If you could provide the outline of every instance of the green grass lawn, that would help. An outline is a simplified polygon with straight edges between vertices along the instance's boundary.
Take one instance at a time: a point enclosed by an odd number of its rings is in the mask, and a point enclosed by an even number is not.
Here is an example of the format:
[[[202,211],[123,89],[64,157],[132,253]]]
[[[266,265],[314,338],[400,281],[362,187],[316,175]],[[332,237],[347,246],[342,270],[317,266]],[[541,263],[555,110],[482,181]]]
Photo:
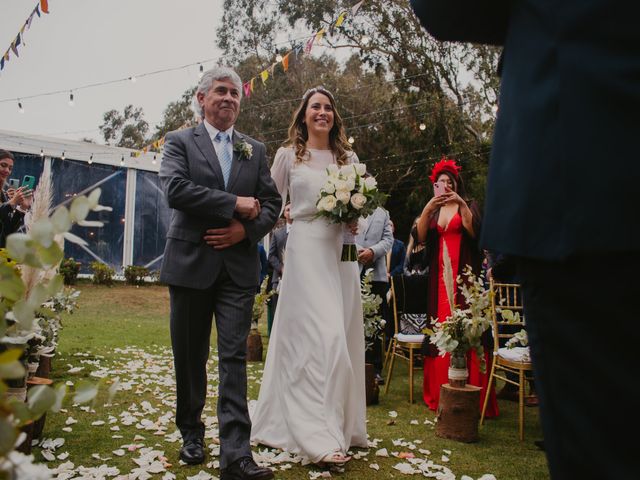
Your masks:
[[[180,465],[177,459],[180,444],[173,421],[174,388],[169,333],[167,288],[158,286],[136,287],[125,286],[105,287],[80,285],[81,294],[76,312],[65,317],[57,355],[53,360],[52,376],[55,382],[77,383],[81,379],[97,380],[106,374],[108,378],[120,377],[121,387],[110,406],[98,402],[92,407],[66,404],[63,412],[47,416],[43,437],[49,439],[64,438],[64,445],[45,449],[50,468],[60,467],[92,479],[99,467],[108,478],[122,477],[129,479],[162,478],[169,471],[179,480],[197,476],[201,470],[217,477],[216,446],[212,439],[206,439],[212,452],[205,465],[190,467]],[[518,441],[517,404],[501,400],[499,418],[487,422],[480,432],[480,442],[467,445],[435,436],[433,422],[435,415],[421,402],[421,374],[416,381],[417,403],[409,405],[406,366],[400,361],[394,372],[394,378],[388,395],[380,394],[380,404],[368,407],[368,432],[371,440],[379,440],[376,447],[358,454],[359,458],[348,463],[344,472],[333,470],[330,476],[348,479],[385,479],[406,477],[393,466],[408,462],[399,458],[375,456],[376,450],[386,448],[388,452],[410,452],[446,467],[455,475],[441,478],[461,478],[464,474],[476,480],[486,473],[500,479],[548,479],[545,456],[533,445],[533,440],[541,438],[537,408],[526,408],[525,442]],[[323,470],[313,466],[287,463],[275,465],[277,479],[310,479]],[[213,351],[210,373],[210,400],[205,411],[208,437],[216,437],[215,401],[217,370]],[[251,363],[249,367],[249,398],[257,399],[263,363]],[[42,447],[36,447],[33,452],[39,461],[45,461]],[[390,411],[397,411],[397,417],[391,422]],[[371,469],[370,464],[378,464],[379,470]]]

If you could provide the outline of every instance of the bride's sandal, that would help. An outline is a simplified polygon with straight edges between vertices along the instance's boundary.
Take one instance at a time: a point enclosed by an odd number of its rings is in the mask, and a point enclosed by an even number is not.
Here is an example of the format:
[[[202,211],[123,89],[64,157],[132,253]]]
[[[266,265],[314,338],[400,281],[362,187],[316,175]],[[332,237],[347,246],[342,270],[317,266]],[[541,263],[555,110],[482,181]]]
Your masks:
[[[320,460],[319,464],[326,465],[343,465],[347,463],[351,458],[351,457],[345,455],[339,451],[334,451],[326,455]]]

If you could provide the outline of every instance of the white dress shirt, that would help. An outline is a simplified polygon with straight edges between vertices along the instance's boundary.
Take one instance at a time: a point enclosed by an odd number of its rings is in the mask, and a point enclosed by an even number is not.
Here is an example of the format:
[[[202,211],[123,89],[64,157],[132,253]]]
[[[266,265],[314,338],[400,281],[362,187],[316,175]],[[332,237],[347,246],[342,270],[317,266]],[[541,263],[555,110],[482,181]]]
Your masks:
[[[204,118],[204,124],[212,142],[217,156],[220,158],[221,154],[220,150],[222,147],[221,142],[216,142],[215,139],[217,135],[220,130],[213,126]],[[227,145],[228,150],[229,154],[229,158],[233,158],[233,135],[234,127],[232,126],[224,132],[228,135],[229,141]]]

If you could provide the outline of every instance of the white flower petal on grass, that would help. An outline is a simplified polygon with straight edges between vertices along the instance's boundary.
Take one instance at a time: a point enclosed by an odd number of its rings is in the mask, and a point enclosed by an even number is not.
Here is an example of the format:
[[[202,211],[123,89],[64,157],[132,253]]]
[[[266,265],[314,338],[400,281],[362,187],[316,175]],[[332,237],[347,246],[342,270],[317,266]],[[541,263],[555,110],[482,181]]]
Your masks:
[[[85,368],[83,367],[74,367],[70,369],[69,368],[68,373],[74,374],[72,373],[77,373],[83,370]]]
[[[65,425],[70,425],[74,424],[78,422],[75,418],[71,417],[68,417],[66,421],[65,420]]]
[[[64,427],[63,426],[62,431],[67,432],[71,432],[74,430],[70,427]]]
[[[187,480],[210,480],[214,479],[212,475],[202,470],[200,470],[197,475],[187,477]]]
[[[441,460],[442,462],[446,463],[450,461],[448,456],[442,455]]]
[[[412,425],[417,425],[419,424],[418,420],[414,420],[416,419],[410,421],[411,426]]]
[[[111,452],[117,456],[124,456],[126,452],[122,449],[117,449]]]
[[[462,475],[460,479],[461,480],[474,480],[473,478],[466,475]]]
[[[91,423],[92,426],[101,426],[105,424],[105,421],[99,420]]]
[[[496,477],[492,474],[485,474],[478,478],[478,480],[496,480]]]
[[[50,461],[56,460],[55,459],[55,455],[49,450],[43,450],[41,453],[41,454],[45,460]]]
[[[388,413],[389,417],[393,418],[397,418],[398,417],[398,413],[395,411],[389,411]]]
[[[62,461],[66,460],[69,456],[69,453],[67,452],[65,452],[57,456],[58,459]]]
[[[397,463],[393,468],[399,471],[404,474],[408,475],[412,475],[415,473],[419,473],[419,470],[414,469],[409,463]]]
[[[378,471],[379,471],[380,468],[378,464],[374,463],[373,463],[369,465],[370,468],[375,470]]]
[[[451,450],[443,449],[443,453],[446,455],[451,455],[452,451]]]
[[[376,456],[381,457],[389,457],[389,454],[387,449],[385,448],[384,448],[377,450],[375,453]]]

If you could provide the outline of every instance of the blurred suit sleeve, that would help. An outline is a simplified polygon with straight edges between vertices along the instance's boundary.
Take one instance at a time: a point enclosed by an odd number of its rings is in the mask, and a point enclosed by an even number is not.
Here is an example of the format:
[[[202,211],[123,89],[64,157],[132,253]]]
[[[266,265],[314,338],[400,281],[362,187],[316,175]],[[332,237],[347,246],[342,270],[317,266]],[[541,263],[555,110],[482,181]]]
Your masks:
[[[411,6],[424,27],[432,36],[441,41],[453,41],[503,45],[507,31],[511,0],[411,0]]]

